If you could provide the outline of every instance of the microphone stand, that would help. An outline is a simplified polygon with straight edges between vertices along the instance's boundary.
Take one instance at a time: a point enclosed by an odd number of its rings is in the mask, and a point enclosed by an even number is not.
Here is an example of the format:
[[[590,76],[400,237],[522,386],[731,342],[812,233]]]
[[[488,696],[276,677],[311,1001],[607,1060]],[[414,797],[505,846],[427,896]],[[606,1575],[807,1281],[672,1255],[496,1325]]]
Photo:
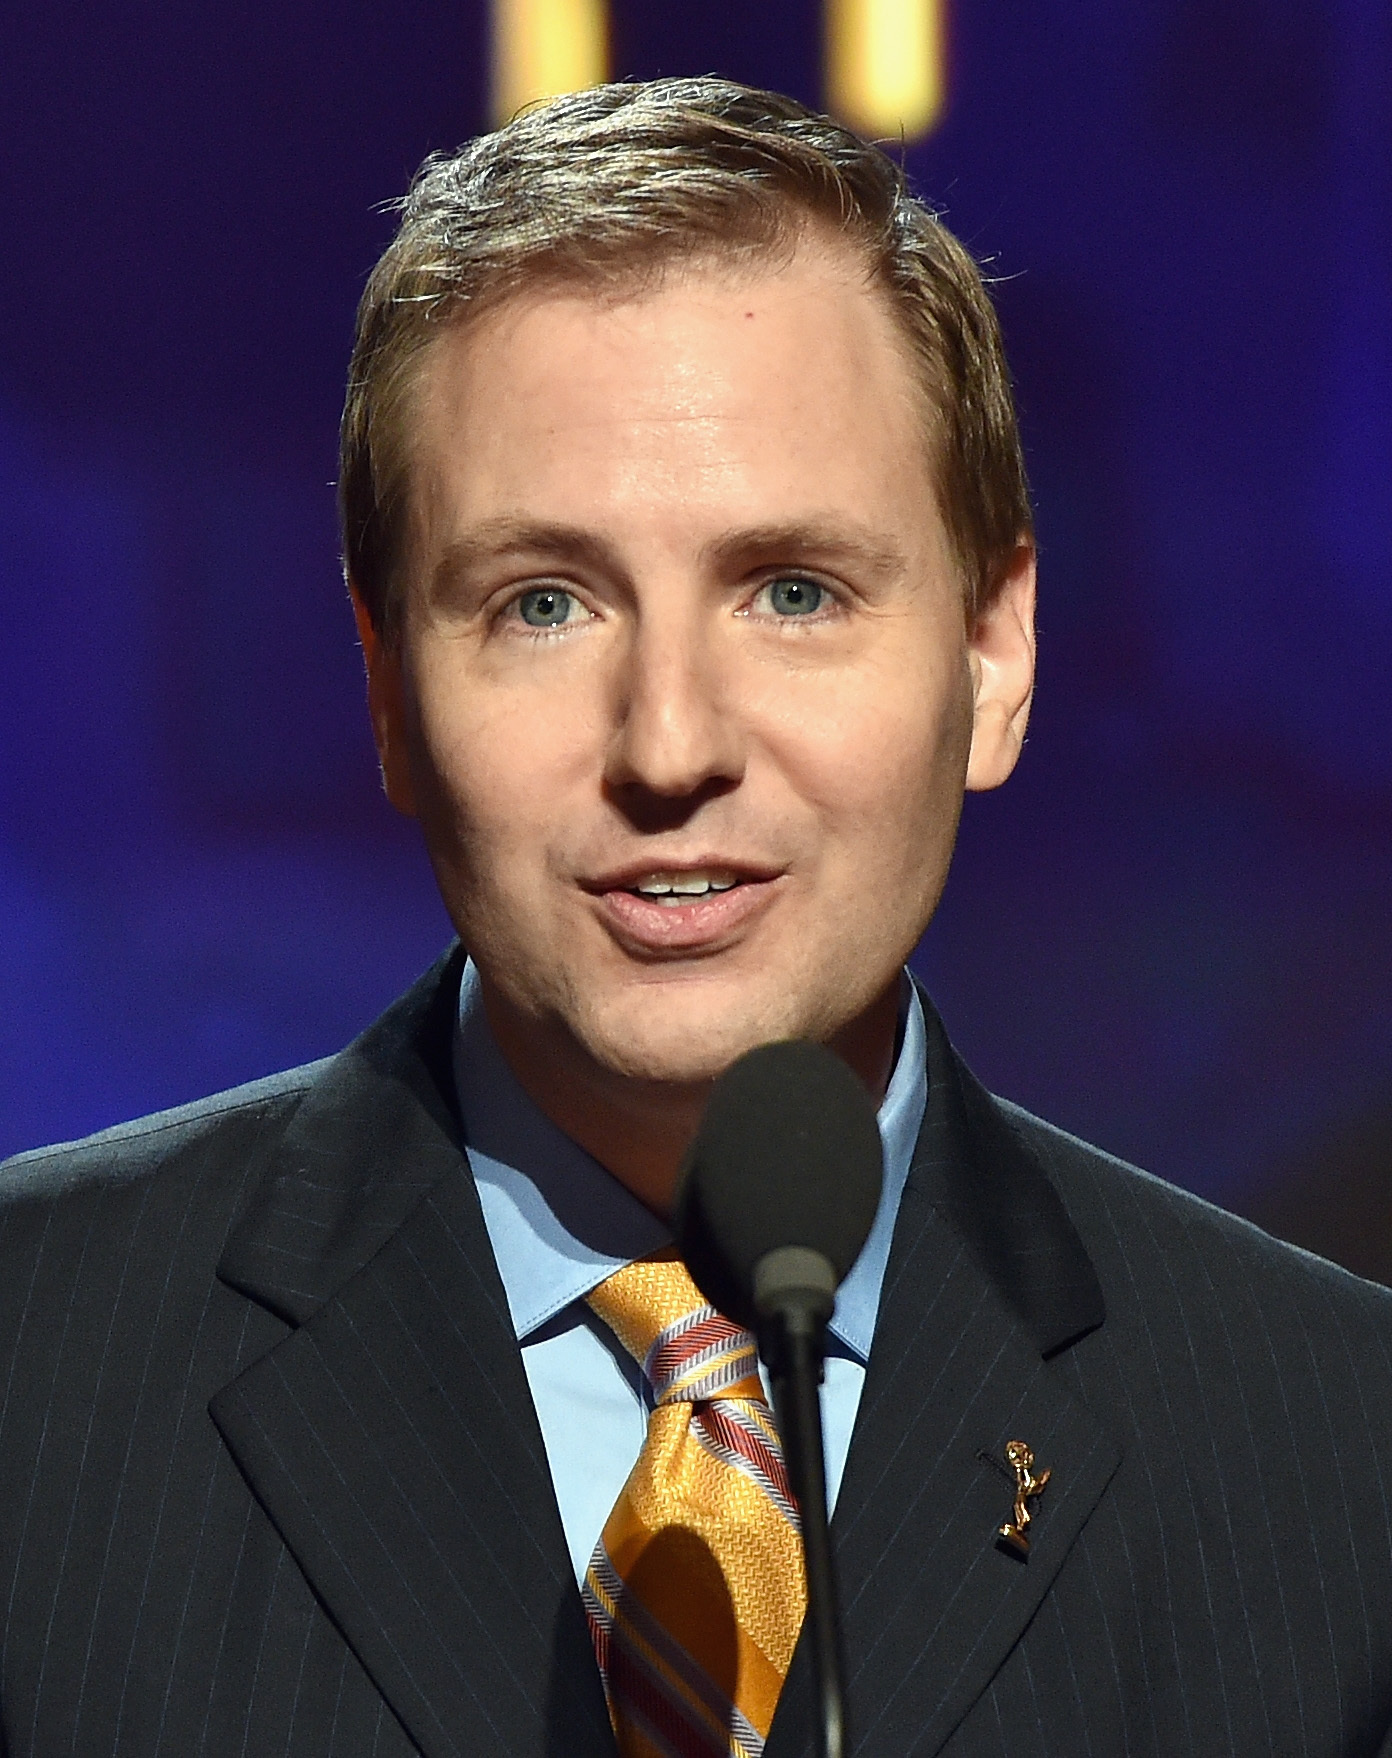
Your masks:
[[[755,1268],[755,1303],[760,1315],[759,1344],[770,1373],[776,1416],[793,1492],[800,1512],[807,1590],[807,1619],[820,1712],[822,1758],[845,1758],[843,1674],[837,1599],[828,1528],[824,1446],[819,1395],[825,1348],[825,1327],[833,1309],[836,1278],[831,1265],[821,1254],[798,1247],[784,1247],[768,1254]]]

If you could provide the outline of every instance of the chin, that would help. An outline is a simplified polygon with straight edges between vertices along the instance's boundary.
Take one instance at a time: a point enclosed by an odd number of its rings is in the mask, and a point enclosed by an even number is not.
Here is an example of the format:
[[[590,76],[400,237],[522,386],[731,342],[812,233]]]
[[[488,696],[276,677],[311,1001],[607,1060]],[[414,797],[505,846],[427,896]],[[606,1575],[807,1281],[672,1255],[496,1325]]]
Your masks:
[[[806,1016],[807,1010],[788,1005],[788,998],[676,996],[659,992],[639,997],[626,997],[607,1007],[593,1010],[579,1023],[578,1037],[595,1061],[620,1078],[655,1084],[687,1086],[708,1084],[748,1050],[777,1039],[823,1035]]]

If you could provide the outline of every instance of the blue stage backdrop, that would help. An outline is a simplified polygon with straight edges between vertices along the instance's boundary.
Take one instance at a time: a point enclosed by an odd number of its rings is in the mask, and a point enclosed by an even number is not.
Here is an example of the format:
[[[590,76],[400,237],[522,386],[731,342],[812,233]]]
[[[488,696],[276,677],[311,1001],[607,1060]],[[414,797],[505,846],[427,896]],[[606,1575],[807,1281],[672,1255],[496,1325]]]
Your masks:
[[[919,186],[993,270],[1019,383],[1043,541],[1042,669],[1035,725],[1020,775],[998,796],[970,801],[949,894],[917,958],[961,1046],[993,1087],[1166,1177],[1270,1219],[1375,1271],[1392,1269],[1392,733],[1392,15],[1383,0],[955,0],[946,119],[907,159]],[[0,792],[0,1152],[72,1135],[335,1049],[426,964],[449,931],[414,836],[379,800],[331,517],[335,422],[354,302],[415,163],[484,124],[487,18],[478,1],[208,8],[119,1],[13,11],[0,70],[0,561],[6,713]],[[616,72],[630,76],[715,70],[819,98],[818,16],[811,0],[691,7],[620,0],[613,11]]]

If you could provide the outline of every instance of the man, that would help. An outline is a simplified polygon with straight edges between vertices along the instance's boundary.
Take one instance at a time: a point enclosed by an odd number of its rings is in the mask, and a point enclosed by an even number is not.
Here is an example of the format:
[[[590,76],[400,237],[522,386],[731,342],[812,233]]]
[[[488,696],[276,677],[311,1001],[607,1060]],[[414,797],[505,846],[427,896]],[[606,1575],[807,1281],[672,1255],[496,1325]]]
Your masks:
[[[570,1754],[812,1751],[814,1719],[792,1507],[747,1340],[689,1294],[668,1248],[675,1179],[713,1078],[750,1046],[792,1036],[832,1045],[880,1104],[886,1189],[869,1243],[839,1296],[823,1403],[856,1754],[1392,1753],[1391,1297],[1119,1164],[983,1093],[902,968],[941,894],[963,791],[1004,782],[1020,751],[1032,687],[1034,556],[1017,436],[994,320],[972,263],[879,153],[789,101],[710,80],[606,88],[546,106],[423,171],[363,299],[343,431],[343,537],[387,794],[419,822],[461,945],[360,1040],[332,1060],[8,1166],[0,1215],[1,1723],[6,1753]]]

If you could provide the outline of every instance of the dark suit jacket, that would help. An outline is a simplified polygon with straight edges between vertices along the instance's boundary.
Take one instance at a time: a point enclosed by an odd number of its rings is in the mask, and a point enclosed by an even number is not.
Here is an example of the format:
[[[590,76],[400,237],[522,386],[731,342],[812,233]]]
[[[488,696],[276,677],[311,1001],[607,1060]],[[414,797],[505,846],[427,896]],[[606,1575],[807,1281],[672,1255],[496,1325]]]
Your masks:
[[[6,1758],[117,1754],[613,1758],[614,1747],[524,1373],[459,1137],[447,1067],[457,952],[341,1056],[191,1107],[11,1162],[0,1176],[0,1717]],[[856,1433],[834,1522],[857,1756],[1371,1754],[1392,1749],[1392,1296],[1293,1250],[985,1095],[931,1023],[930,1105],[899,1219]],[[1024,1438],[1051,1472],[1026,1562],[992,1542],[1012,1498],[999,1461],[1008,1438]],[[771,1758],[812,1752],[809,1657],[799,1650],[767,1749]]]

